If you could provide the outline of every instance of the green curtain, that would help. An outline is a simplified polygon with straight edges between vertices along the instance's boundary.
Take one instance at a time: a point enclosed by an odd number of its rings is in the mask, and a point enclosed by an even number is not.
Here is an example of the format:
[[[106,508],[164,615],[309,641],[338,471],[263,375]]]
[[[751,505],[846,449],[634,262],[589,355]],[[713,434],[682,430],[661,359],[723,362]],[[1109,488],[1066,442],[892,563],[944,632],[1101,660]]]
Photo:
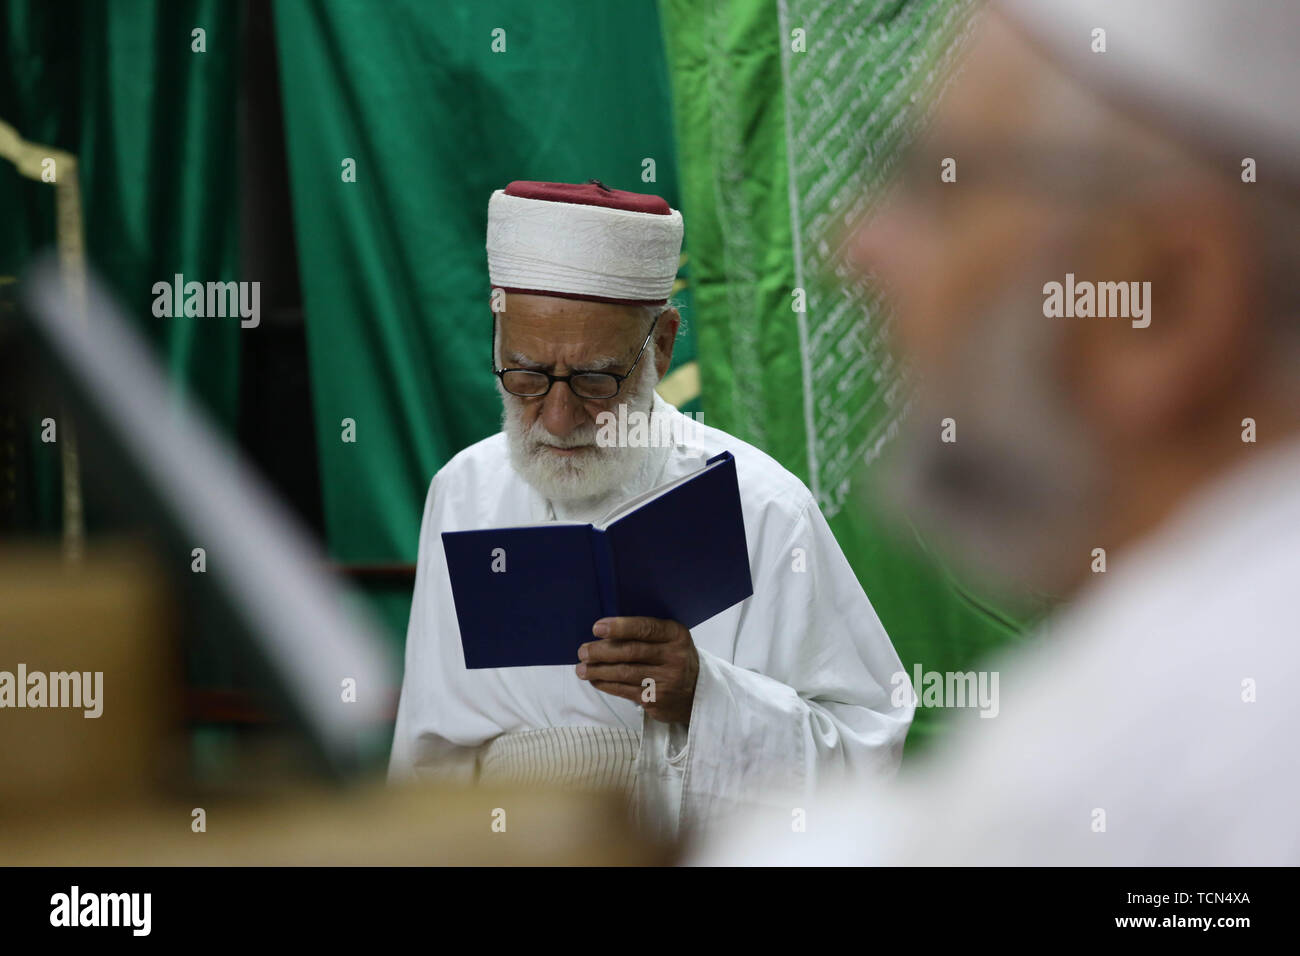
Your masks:
[[[238,399],[238,321],[154,317],[152,285],[178,274],[201,282],[238,279],[237,95],[240,57],[239,4],[209,0],[0,0],[0,118],[28,142],[63,150],[77,156],[86,260],[115,292],[165,364],[178,391],[190,393],[232,434]],[[56,234],[53,186],[19,175],[11,163],[0,160],[0,282],[9,293],[36,251],[53,246]],[[38,442],[39,421],[12,421],[9,432],[27,443],[14,484],[22,505],[14,522],[20,531],[55,531],[59,523],[57,446]],[[206,52],[195,52],[193,30],[204,29]]]
[[[432,474],[457,451],[499,429],[500,401],[491,380],[489,288],[484,248],[488,197],[511,180],[601,181],[612,187],[660,194],[676,208],[679,198],[668,79],[657,9],[653,0],[453,3],[280,0],[275,9],[294,215],[303,288],[327,534],[333,556],[344,562],[414,561],[424,499]],[[398,641],[404,635],[410,593],[374,594]],[[695,359],[689,321],[674,364]],[[345,418],[355,424],[354,441],[345,441]]]
[[[662,0],[683,178],[683,210],[691,242],[705,420],[763,447],[808,482],[911,675],[916,663],[928,671],[962,671],[1021,633],[1023,621],[968,592],[918,542],[892,535],[863,490],[904,409],[906,377],[883,346],[889,311],[868,285],[836,267],[846,225],[874,202],[900,148],[924,118],[919,107],[942,79],[970,24],[970,0],[882,0],[830,3],[820,0]],[[941,714],[919,707],[908,750],[922,746],[942,728]]]
[[[192,393],[225,426],[233,426],[238,396],[238,322],[197,318],[157,318],[152,315],[153,282],[170,281],[175,273],[203,282],[238,279],[237,96],[240,58],[239,5],[215,0],[86,0],[80,3],[39,0],[4,0],[0,29],[0,119],[15,127],[24,139],[61,148],[78,156],[87,259],[121,298],[129,314],[156,345],[178,389]],[[53,205],[48,185],[18,177],[10,165],[0,162],[0,202],[6,227],[0,234],[0,275],[18,275],[34,251],[54,241]],[[204,29],[206,52],[194,52],[192,30]]]

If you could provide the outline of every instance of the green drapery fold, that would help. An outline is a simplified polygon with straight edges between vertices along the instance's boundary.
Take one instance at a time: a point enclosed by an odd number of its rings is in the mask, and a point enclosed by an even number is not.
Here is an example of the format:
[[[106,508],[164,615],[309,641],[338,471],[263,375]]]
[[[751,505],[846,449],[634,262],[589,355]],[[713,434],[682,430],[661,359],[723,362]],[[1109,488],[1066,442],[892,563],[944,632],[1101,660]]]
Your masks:
[[[131,318],[154,345],[178,390],[192,395],[229,431],[233,431],[238,401],[238,320],[154,317],[152,284],[180,275],[201,282],[239,279],[237,148],[236,112],[240,56],[239,5],[215,0],[0,0],[0,118],[28,142],[66,151],[77,157],[87,264],[117,293]],[[56,238],[54,191],[48,183],[18,175],[11,163],[0,164],[0,277],[18,278],[37,251],[53,246]],[[58,452],[55,446],[34,444],[27,462],[28,503],[15,521],[20,530],[54,530],[58,522],[57,495],[51,485],[57,469],[44,459]],[[35,443],[39,422],[13,424]],[[203,29],[206,52],[195,52],[193,30]]]
[[[905,375],[883,345],[889,312],[873,289],[837,264],[847,226],[872,206],[897,154],[922,119],[918,108],[941,80],[969,24],[969,0],[662,0],[683,176],[683,204],[690,240],[706,420],[762,447],[808,482],[889,633],[910,676],[918,663],[927,671],[962,671],[1019,633],[1016,617],[969,596],[919,544],[892,537],[863,489],[905,406]],[[909,746],[923,745],[940,725],[937,712],[919,707]]]
[[[225,426],[233,426],[238,396],[238,322],[197,318],[158,318],[152,315],[153,284],[180,274],[201,282],[238,279],[237,95],[240,57],[238,5],[214,0],[96,0],[81,3],[6,0],[0,44],[0,116],[26,139],[64,149],[79,157],[88,261],[121,297],[129,314],[156,345],[177,387],[195,395]],[[17,275],[34,251],[54,241],[51,201],[42,183],[18,179],[11,169],[0,169],[0,207],[6,210],[4,235],[0,237],[0,273]],[[194,52],[192,30],[204,29],[206,52]]]

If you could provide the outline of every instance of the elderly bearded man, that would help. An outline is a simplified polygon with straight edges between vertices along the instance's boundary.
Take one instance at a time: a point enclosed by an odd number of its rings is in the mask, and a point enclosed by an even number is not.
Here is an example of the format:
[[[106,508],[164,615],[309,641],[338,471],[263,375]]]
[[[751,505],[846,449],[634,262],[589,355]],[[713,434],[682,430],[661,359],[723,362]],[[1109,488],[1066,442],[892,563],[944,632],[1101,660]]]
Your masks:
[[[655,386],[669,367],[680,317],[668,302],[680,255],[683,219],[659,197],[612,190],[594,182],[583,185],[518,182],[494,193],[489,204],[487,251],[494,301],[493,360],[503,403],[503,430],[459,453],[434,476],[426,501],[390,777],[416,774],[454,780],[552,784],[625,790],[643,826],[663,835],[702,825],[740,806],[767,806],[789,815],[824,777],[879,778],[896,770],[913,707],[891,704],[891,678],[903,668],[881,624],[806,487],[766,454],[716,429],[690,421],[656,394]],[[450,531],[526,525],[552,520],[596,521],[624,501],[698,469],[723,449],[735,456],[754,594],[690,631],[675,621],[630,617],[596,620],[573,665],[468,670],[465,665],[440,533]],[[649,415],[648,435],[674,437],[665,447],[605,447],[597,438],[601,412]],[[654,678],[657,698],[641,707],[644,677]]]

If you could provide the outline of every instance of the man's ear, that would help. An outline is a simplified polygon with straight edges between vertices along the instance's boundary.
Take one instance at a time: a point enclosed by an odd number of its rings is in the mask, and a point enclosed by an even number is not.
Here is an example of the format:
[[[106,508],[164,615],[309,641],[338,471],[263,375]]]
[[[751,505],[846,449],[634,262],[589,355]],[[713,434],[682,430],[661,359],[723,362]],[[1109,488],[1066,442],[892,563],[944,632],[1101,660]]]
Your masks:
[[[680,323],[680,313],[675,309],[669,309],[660,315],[655,333],[656,367],[659,379],[662,380],[671,364],[673,352]]]
[[[1096,251],[1075,281],[1124,282],[1137,289],[1145,316],[1138,317],[1130,297],[1130,317],[1082,317],[1058,319],[1072,324],[1068,341],[1070,377],[1091,419],[1106,438],[1130,445],[1174,438],[1205,425],[1216,414],[1239,420],[1240,415],[1222,401],[1249,362],[1253,331],[1251,306],[1253,283],[1248,228],[1238,205],[1217,186],[1186,185],[1132,208],[1100,225],[1094,233]]]

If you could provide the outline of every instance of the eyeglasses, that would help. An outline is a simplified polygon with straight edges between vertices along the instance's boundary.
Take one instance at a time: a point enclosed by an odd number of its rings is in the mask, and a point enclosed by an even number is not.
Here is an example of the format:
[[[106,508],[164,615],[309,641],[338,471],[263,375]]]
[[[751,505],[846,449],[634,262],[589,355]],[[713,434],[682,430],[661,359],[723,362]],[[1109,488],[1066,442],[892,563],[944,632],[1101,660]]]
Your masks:
[[[585,399],[607,399],[615,397],[619,393],[622,383],[633,374],[650,340],[658,321],[656,317],[631,367],[626,374],[603,372],[577,372],[561,376],[554,375],[544,371],[512,368],[495,368],[496,319],[494,314],[492,340],[494,373],[499,379],[507,392],[520,397],[540,397],[547,394],[555,382],[566,382],[575,396]]]

